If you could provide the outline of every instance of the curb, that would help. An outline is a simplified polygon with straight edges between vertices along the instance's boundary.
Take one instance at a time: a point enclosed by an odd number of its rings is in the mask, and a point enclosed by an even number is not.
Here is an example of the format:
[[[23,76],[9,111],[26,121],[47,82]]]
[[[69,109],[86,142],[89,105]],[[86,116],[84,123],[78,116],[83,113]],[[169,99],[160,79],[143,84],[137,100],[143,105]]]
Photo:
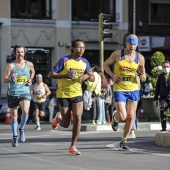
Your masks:
[[[111,130],[113,131],[111,126],[110,124],[100,125],[84,124],[82,124],[81,127],[81,131],[100,131]],[[159,122],[154,123],[152,122],[138,122],[137,125],[137,130],[161,130],[161,123]],[[119,130],[117,131],[123,131],[124,123],[119,123]],[[170,126],[168,123],[167,125],[167,129],[170,128]]]
[[[166,147],[170,147],[170,134],[167,130],[166,132],[158,132],[155,136],[155,144],[159,146]]]

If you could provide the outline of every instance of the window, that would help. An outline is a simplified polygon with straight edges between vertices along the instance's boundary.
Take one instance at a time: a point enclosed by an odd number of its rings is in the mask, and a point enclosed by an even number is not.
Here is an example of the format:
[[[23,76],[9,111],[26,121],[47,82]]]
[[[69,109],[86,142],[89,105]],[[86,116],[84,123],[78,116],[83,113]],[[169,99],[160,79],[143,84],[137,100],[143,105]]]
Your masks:
[[[170,24],[170,3],[151,3],[150,6],[150,23],[153,24]]]
[[[52,14],[51,5],[51,0],[11,0],[11,18],[29,19],[51,19]]]
[[[43,77],[47,77],[49,73],[51,70],[51,61],[50,63],[51,59],[51,50],[47,48],[26,48],[26,60],[27,60],[33,63],[34,65],[35,71],[36,73],[34,74],[42,74]],[[16,57],[13,54],[13,48],[11,48],[11,51],[12,61],[15,60]]]
[[[99,13],[112,14],[113,14],[113,21],[115,21],[115,0],[72,0],[72,20],[75,21],[87,21],[98,22],[98,17]]]

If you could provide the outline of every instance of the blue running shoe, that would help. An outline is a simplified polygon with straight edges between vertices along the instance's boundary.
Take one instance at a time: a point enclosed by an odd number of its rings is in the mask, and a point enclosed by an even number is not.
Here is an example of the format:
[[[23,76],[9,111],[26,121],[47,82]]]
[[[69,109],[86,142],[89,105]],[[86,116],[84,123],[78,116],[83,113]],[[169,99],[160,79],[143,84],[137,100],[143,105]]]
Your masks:
[[[17,137],[13,137],[12,143],[12,147],[18,147],[18,138]]]
[[[24,130],[19,129],[20,135],[20,140],[21,142],[25,142],[26,139],[25,138]]]

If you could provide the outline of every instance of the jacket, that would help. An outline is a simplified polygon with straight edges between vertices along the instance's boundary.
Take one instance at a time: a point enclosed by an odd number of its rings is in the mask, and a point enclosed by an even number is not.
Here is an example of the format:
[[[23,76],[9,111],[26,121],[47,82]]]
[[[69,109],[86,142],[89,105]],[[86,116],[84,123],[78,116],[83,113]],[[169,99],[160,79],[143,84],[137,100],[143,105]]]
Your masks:
[[[166,100],[168,99],[168,95],[170,91],[170,74],[167,80],[165,80],[165,73],[161,73],[158,77],[156,84],[155,92],[154,96],[154,100],[158,100],[158,96],[160,96],[160,100]]]

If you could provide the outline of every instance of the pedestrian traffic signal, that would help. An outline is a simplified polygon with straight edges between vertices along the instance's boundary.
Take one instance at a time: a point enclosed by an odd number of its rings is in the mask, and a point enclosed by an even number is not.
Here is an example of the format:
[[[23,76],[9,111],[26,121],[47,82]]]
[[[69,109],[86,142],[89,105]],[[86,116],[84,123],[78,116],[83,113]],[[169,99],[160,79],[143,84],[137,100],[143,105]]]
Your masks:
[[[100,13],[99,16],[99,41],[103,41],[105,37],[106,38],[112,38],[112,33],[107,32],[107,30],[112,29],[112,24],[107,22],[110,21],[112,19],[112,15],[110,14],[106,14]]]

